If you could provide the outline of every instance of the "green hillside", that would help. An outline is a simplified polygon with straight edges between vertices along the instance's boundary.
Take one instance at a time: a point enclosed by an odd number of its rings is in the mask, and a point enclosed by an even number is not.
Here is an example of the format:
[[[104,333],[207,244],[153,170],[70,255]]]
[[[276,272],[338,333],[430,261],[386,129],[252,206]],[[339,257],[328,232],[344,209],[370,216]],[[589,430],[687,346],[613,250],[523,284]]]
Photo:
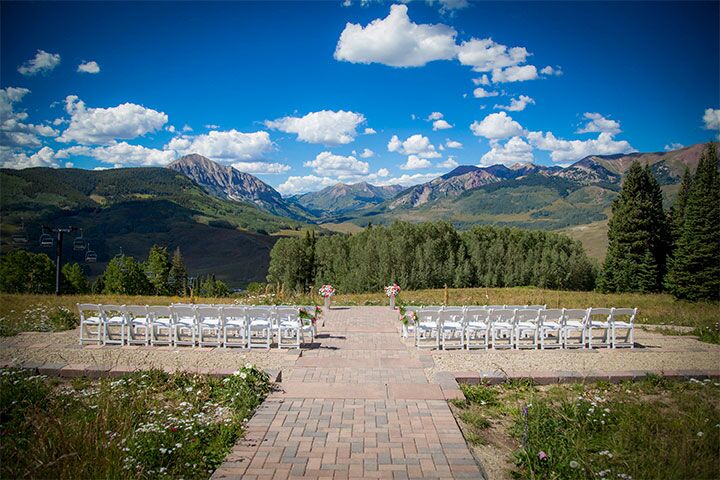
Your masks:
[[[264,279],[269,259],[269,252],[275,240],[271,233],[297,229],[305,224],[267,213],[250,204],[221,200],[208,194],[182,174],[164,168],[136,168],[99,171],[35,168],[23,170],[0,170],[0,206],[2,251],[13,248],[9,236],[24,220],[29,239],[27,248],[34,251],[42,251],[37,242],[43,224],[54,226],[76,226],[84,229],[84,235],[98,255],[98,263],[87,265],[92,275],[99,274],[112,256],[122,251],[137,258],[143,258],[152,244],[157,243],[181,248],[192,275],[214,273],[233,286],[241,286],[251,281]],[[69,241],[65,249],[66,258],[82,261],[84,257],[82,252],[73,252]]]

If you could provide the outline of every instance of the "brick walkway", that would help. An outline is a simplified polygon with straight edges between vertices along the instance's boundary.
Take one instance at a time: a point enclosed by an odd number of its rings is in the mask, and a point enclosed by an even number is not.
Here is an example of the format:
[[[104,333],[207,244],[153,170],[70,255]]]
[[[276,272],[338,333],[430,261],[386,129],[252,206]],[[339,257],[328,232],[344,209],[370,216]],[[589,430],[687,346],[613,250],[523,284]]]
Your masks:
[[[448,391],[427,382],[423,368],[432,365],[432,357],[406,348],[399,338],[396,319],[390,310],[359,308],[346,309],[338,308],[327,313],[317,349],[304,350],[292,368],[283,370],[282,389],[269,397],[249,422],[245,438],[235,446],[213,478],[274,479],[298,478],[329,479],[368,478],[391,479],[424,478],[482,478],[480,471],[447,404]]]

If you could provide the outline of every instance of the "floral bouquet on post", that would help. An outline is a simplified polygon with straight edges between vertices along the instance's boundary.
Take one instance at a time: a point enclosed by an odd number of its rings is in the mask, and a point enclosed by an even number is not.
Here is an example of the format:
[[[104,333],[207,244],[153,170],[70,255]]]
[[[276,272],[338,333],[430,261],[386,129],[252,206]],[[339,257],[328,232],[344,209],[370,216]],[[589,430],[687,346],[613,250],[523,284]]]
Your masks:
[[[393,309],[395,308],[395,302],[396,296],[400,293],[401,289],[397,283],[392,283],[394,284],[384,287],[386,295],[390,298],[390,308]]]
[[[324,298],[324,305],[326,309],[330,309],[330,299],[336,292],[333,286],[328,284],[322,286],[319,290],[319,294]]]
[[[415,326],[417,319],[416,311],[408,310],[402,305],[399,308],[399,314],[400,320],[402,324],[402,337],[407,338],[409,334],[409,326],[411,325]]]

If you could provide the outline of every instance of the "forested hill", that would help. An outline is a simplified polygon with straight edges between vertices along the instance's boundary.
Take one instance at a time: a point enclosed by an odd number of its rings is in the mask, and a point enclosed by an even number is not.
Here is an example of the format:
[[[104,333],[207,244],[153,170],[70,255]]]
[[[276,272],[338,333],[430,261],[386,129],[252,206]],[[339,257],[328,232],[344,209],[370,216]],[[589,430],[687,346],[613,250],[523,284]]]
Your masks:
[[[299,229],[307,224],[267,213],[248,203],[223,200],[208,194],[195,183],[180,173],[164,168],[134,168],[93,171],[70,169],[31,168],[22,170],[0,169],[0,214],[2,218],[2,251],[11,248],[9,235],[24,221],[29,238],[28,249],[40,252],[38,241],[42,225],[81,227],[93,250],[98,253],[98,263],[88,265],[94,275],[103,270],[107,261],[121,250],[140,259],[154,243],[180,247],[192,272],[196,274],[214,273],[232,286],[240,286],[250,281],[263,280],[267,269],[269,252],[277,238],[268,234],[287,229]],[[82,260],[83,252],[73,252],[69,241],[65,251],[68,259]]]

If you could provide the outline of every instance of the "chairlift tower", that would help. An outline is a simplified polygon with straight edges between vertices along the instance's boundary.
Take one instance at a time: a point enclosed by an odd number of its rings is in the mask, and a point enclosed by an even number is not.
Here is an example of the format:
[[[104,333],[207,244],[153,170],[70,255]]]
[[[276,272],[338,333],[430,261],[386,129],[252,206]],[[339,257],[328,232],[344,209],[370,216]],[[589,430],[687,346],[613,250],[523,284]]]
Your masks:
[[[78,227],[52,228],[44,226],[42,228],[43,233],[41,236],[41,246],[49,246],[43,243],[43,237],[47,238],[51,235],[47,233],[50,232],[57,235],[56,248],[56,276],[55,295],[61,295],[61,280],[62,258],[62,250],[64,234],[80,230]]]

